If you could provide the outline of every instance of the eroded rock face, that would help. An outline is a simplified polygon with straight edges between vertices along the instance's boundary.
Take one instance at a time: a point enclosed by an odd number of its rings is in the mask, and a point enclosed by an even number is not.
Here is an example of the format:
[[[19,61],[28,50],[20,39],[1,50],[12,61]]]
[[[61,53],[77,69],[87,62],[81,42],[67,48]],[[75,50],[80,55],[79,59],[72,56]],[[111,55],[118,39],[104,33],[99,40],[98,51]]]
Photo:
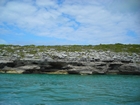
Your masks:
[[[125,64],[119,67],[118,69],[120,72],[120,74],[140,74],[140,64],[128,63],[130,64]]]
[[[60,61],[48,61],[40,59],[41,60],[27,59],[29,60],[24,60],[6,61],[0,61],[0,73],[39,73],[56,74],[82,74],[80,75],[89,74],[87,75],[96,74],[135,74],[139,75],[140,73],[140,64],[132,63],[124,62],[126,63],[121,62],[111,61],[99,61],[101,62],[96,61],[92,62],[88,61]]]
[[[107,51],[95,51],[95,50],[76,52],[78,51],[73,52],[59,51],[54,50],[56,49],[51,49],[46,52],[39,52],[38,53],[38,49],[31,49],[37,51],[35,54],[30,54],[24,48],[23,53],[25,53],[24,57],[21,57],[19,54],[20,51],[18,50],[13,53],[9,53],[5,51],[3,51],[0,55],[0,73],[46,73],[51,74],[49,73],[60,74],[86,74],[90,74],[88,75],[95,74],[140,74],[140,55],[134,53],[130,55],[127,53],[118,53]]]
[[[14,67],[15,65],[15,63],[11,61],[1,60],[0,61],[0,69],[2,69],[7,66],[8,67]]]

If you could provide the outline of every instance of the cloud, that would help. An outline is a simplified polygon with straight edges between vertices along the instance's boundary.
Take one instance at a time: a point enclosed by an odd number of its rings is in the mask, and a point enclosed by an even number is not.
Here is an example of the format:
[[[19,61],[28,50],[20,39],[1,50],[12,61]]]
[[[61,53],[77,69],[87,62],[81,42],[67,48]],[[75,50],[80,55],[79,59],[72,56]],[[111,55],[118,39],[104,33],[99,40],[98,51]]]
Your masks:
[[[139,12],[140,6],[139,8],[140,4],[140,1],[138,0],[126,0],[128,1],[124,0],[114,0],[116,1],[112,0],[108,0],[110,1],[108,3],[104,1],[103,2],[104,5],[107,10],[108,8],[108,10],[116,13],[117,12],[125,13],[134,12]]]
[[[20,1],[16,0],[10,1],[6,1],[2,0],[0,3],[0,25],[1,25],[0,29],[4,31],[2,33],[0,36],[10,32],[12,35],[21,33],[11,28],[2,28],[7,26],[16,27],[16,29],[19,29],[27,33],[42,37],[49,37],[58,39],[62,40],[66,40],[73,43],[93,44],[106,43],[118,43],[116,42],[125,43],[140,43],[140,22],[138,18],[139,16],[140,4],[139,0],[115,0],[117,1],[111,0],[97,0],[99,1],[94,0],[90,1],[84,0],[35,0],[37,1],[32,0],[28,1],[29,0],[24,0]],[[129,30],[133,31],[135,34],[134,36],[127,35]]]
[[[58,6],[57,7],[56,2],[53,1],[55,0],[36,0],[36,5],[39,7],[52,8],[57,8]]]

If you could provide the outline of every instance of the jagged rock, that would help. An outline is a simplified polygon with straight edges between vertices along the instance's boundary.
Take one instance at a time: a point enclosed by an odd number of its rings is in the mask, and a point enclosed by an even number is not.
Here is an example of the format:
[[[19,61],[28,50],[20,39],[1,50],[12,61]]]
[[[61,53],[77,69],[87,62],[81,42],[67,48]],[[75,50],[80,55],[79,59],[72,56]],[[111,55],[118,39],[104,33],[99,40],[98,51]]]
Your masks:
[[[25,57],[28,58],[33,58],[35,56],[32,54],[26,54]]]
[[[134,61],[127,59],[122,59],[121,62],[124,63],[132,63]]]
[[[17,54],[13,54],[10,58],[10,61],[19,60],[20,58],[21,57]]]
[[[50,62],[55,61],[50,57],[45,57],[44,60]]]
[[[94,67],[100,67],[105,66],[105,68],[107,63],[103,62],[96,62],[95,64],[94,62]]]
[[[18,50],[13,52],[9,53],[5,50],[1,50],[0,57],[0,72],[3,73],[53,73],[76,74],[140,74],[140,55],[135,53],[134,52],[131,56],[130,54],[121,52],[122,53],[117,53],[109,51],[97,51],[93,50],[87,51],[82,50],[81,52],[76,51],[74,52],[58,51],[54,49],[51,49],[47,51],[41,51],[40,53],[40,49],[29,48],[29,49]],[[33,51],[37,51],[37,53],[36,54],[32,54],[30,53],[31,49]],[[24,55],[23,57],[20,56],[22,50]]]
[[[105,62],[113,62],[115,60],[111,58],[105,58],[107,59],[103,59],[100,61]]]
[[[140,74],[140,64],[128,63],[130,64],[124,64],[121,66],[119,66],[121,67],[117,69],[120,71],[120,74]]]
[[[0,60],[0,69],[4,68],[6,66],[10,67],[14,67],[16,65],[11,61]]]
[[[67,57],[67,55],[62,53],[63,54],[57,54],[57,55],[59,59],[63,59]]]
[[[71,61],[77,61],[77,58],[75,57],[70,57],[66,60]]]

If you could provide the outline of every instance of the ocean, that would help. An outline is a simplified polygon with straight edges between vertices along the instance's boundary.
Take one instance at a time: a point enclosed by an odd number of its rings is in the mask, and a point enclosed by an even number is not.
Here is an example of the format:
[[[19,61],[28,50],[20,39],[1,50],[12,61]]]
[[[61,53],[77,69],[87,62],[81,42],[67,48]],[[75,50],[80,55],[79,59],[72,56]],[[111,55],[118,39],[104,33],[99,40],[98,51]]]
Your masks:
[[[140,76],[136,75],[60,75],[54,74],[56,75],[50,74],[0,74],[0,105],[140,105]]]

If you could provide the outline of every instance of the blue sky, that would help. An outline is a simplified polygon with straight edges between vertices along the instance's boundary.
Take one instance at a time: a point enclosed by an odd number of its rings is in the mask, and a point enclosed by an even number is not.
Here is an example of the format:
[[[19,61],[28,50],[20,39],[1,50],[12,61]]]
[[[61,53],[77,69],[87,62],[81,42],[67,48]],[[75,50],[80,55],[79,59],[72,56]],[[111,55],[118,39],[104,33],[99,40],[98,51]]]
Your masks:
[[[30,44],[41,45],[66,45],[77,44],[84,45],[93,44],[91,45],[100,44],[111,44],[115,43],[134,44],[140,44],[140,0],[0,0],[0,44],[11,44],[26,45]]]

